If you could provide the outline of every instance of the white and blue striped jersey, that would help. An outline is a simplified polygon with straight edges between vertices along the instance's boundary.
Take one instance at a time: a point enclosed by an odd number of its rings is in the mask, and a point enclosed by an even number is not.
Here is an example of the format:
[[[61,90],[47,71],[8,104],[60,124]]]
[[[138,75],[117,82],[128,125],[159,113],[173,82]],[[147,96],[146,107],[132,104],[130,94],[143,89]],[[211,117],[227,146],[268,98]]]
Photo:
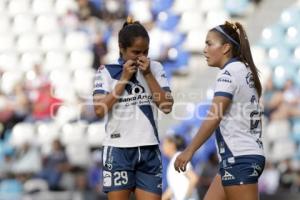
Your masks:
[[[149,87],[141,72],[138,70],[136,74],[134,74],[129,83],[126,85],[124,93],[120,97],[117,103],[115,103],[111,111],[109,111],[106,120],[106,136],[103,145],[107,146],[122,147],[133,147],[151,145],[155,145],[159,143],[157,127],[157,119],[158,113],[157,108],[152,99],[152,95]],[[119,60],[119,64],[105,65],[100,66],[96,74],[94,82],[94,89],[93,94],[106,94],[111,93],[121,76],[123,68],[122,61]],[[150,68],[152,73],[161,87],[166,91],[170,91],[170,89],[163,67],[159,62],[151,61],[150,64]]]
[[[259,104],[259,98],[255,88],[252,74],[250,69],[243,63],[236,59],[232,59],[226,63],[223,69],[221,69],[217,77],[214,96],[224,96],[231,99],[232,103],[224,114],[219,126],[216,130],[217,148],[218,146],[219,155],[222,159],[227,158],[244,155],[264,155],[261,139],[262,130],[261,127],[261,112]]]

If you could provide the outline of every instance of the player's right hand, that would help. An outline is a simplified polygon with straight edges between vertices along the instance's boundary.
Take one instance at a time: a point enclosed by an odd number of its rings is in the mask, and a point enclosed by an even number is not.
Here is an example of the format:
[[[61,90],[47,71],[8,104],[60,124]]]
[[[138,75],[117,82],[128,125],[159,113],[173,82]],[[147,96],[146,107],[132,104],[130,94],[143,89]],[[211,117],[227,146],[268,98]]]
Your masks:
[[[121,77],[121,80],[129,81],[134,73],[138,70],[137,69],[136,61],[132,60],[128,60],[128,62],[127,60],[123,66],[123,69]]]
[[[177,156],[175,161],[174,163],[174,167],[176,171],[180,173],[181,172],[185,172],[186,170],[187,163],[190,161],[193,155],[193,153],[187,148]]]

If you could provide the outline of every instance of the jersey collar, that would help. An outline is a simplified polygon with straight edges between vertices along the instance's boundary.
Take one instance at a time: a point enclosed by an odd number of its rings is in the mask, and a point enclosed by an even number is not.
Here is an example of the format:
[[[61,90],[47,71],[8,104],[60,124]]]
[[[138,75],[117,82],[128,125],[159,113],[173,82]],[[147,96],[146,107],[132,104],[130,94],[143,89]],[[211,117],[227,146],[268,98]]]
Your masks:
[[[236,57],[234,57],[230,59],[223,65],[222,69],[224,69],[228,64],[239,61],[240,60]]]
[[[119,65],[123,65],[125,62],[125,60],[121,58],[118,58],[118,63]]]

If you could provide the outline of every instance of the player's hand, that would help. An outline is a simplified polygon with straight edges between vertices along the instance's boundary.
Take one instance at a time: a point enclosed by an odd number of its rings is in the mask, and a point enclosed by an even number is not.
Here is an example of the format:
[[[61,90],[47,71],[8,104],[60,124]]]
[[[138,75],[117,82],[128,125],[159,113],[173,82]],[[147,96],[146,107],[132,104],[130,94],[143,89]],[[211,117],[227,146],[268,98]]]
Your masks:
[[[145,56],[141,56],[137,58],[137,65],[140,70],[144,76],[150,73],[151,73],[150,66],[150,59]]]
[[[174,161],[174,166],[175,170],[179,172],[180,174],[180,172],[184,172],[186,171],[186,167],[187,163],[191,160],[193,153],[187,149],[184,150],[184,151],[177,156],[175,162]]]
[[[127,60],[123,66],[123,69],[121,77],[121,80],[129,81],[134,73],[137,71],[137,62],[133,60],[128,60],[128,62]]]

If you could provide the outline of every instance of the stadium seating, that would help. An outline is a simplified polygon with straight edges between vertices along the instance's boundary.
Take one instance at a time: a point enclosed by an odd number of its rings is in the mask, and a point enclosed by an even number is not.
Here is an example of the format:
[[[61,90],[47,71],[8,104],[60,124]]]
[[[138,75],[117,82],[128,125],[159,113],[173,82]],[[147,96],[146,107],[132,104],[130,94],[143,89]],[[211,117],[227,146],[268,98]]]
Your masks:
[[[31,123],[28,123],[24,122],[22,123],[18,123],[17,126],[16,124],[12,130],[12,135],[11,135],[9,143],[13,146],[15,147],[19,147],[23,145],[24,143],[28,143],[31,144],[35,142],[35,125]]]
[[[105,136],[105,123],[103,122],[95,122],[88,125],[87,134],[87,138],[88,144],[92,147],[99,147],[101,146]]]

